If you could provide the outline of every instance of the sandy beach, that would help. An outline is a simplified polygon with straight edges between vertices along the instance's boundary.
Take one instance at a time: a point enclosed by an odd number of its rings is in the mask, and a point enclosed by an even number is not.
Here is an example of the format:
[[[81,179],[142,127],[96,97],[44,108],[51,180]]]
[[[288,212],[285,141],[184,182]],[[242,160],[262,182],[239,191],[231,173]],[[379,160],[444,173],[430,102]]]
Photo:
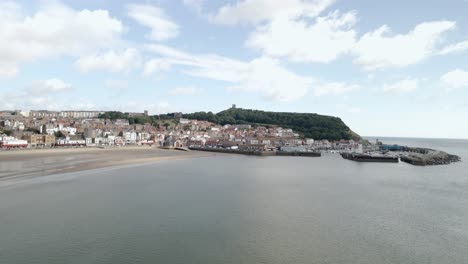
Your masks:
[[[162,160],[201,157],[214,155],[211,153],[205,153],[190,151],[189,152],[173,150],[166,150],[153,147],[122,147],[109,149],[91,148],[59,149],[24,150],[18,151],[0,151],[0,180],[4,180],[28,176],[32,177],[62,173],[71,172],[126,165],[154,162]]]

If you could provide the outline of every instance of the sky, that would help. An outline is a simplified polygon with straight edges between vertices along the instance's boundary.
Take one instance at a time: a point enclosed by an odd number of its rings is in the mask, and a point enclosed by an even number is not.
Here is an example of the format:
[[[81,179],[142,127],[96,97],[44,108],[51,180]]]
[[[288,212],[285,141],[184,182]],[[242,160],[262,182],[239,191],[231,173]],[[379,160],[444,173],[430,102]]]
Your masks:
[[[274,111],[315,113],[340,117],[349,127],[360,135],[377,136],[450,138],[468,138],[468,15],[468,0],[383,1],[363,0],[350,1],[338,0],[162,0],[133,1],[113,0],[73,0],[16,1],[0,0],[0,110],[110,110],[158,113],[208,111],[219,112],[234,104],[243,108]]]

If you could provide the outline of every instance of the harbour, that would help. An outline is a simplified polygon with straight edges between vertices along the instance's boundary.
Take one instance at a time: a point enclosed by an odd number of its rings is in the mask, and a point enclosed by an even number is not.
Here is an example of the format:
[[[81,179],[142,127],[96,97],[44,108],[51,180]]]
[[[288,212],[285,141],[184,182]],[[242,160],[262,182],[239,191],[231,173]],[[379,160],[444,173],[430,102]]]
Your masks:
[[[235,149],[217,148],[197,147],[193,146],[188,148],[191,150],[196,151],[215,152],[215,153],[238,154],[242,155],[265,156],[293,156],[314,157],[321,157],[321,153],[319,152],[296,152],[276,151],[254,150],[241,150]]]

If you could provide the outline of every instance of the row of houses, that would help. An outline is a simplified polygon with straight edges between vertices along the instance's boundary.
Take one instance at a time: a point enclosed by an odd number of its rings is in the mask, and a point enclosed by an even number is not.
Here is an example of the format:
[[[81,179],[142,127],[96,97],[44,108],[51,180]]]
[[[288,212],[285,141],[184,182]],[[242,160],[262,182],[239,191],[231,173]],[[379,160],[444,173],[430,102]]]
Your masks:
[[[11,136],[1,135],[0,138],[0,148],[3,149],[37,148],[64,147],[74,147],[97,146],[114,146],[137,145],[152,145],[156,144],[161,145],[165,138],[160,136],[138,140],[139,141],[120,136],[114,136],[90,138],[72,137],[69,136],[58,138],[52,135],[32,134],[23,137],[21,140]]]
[[[10,120],[6,119],[8,120],[0,120],[0,126],[21,131],[24,130],[25,130],[26,126],[25,126],[24,122],[16,120]]]
[[[29,113],[25,112],[29,117],[38,118],[44,118],[42,117],[51,118],[57,118],[61,117],[66,118],[74,118],[78,119],[83,118],[97,118],[99,115],[105,113],[102,111],[59,111],[37,110],[31,110],[33,111],[29,111]]]

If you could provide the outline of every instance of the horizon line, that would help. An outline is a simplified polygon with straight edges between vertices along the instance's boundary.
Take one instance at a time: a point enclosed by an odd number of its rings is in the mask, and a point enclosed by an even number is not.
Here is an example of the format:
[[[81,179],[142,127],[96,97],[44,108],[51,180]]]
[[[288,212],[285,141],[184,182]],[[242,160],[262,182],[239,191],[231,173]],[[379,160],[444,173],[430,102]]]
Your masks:
[[[433,139],[452,140],[468,140],[468,138],[449,137],[427,137],[421,136],[423,137],[409,136],[360,136],[363,138],[386,138],[405,139]]]

